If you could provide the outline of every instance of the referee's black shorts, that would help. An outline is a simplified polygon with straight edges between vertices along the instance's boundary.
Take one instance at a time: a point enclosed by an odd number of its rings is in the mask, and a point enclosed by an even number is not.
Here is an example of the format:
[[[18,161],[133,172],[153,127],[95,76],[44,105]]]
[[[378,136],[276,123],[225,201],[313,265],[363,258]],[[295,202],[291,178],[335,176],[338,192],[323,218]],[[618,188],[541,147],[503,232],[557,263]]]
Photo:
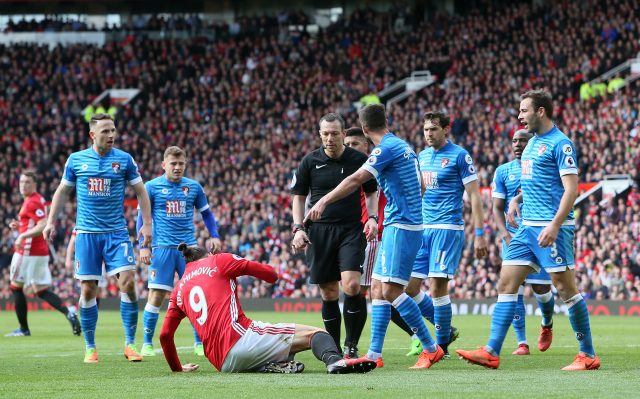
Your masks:
[[[366,238],[363,232],[363,227],[361,222],[345,224],[315,223],[309,227],[308,234],[311,243],[307,250],[307,261],[310,268],[310,284],[322,284],[341,280],[341,272],[350,271],[356,271],[362,273],[362,266],[364,262],[366,243]]]

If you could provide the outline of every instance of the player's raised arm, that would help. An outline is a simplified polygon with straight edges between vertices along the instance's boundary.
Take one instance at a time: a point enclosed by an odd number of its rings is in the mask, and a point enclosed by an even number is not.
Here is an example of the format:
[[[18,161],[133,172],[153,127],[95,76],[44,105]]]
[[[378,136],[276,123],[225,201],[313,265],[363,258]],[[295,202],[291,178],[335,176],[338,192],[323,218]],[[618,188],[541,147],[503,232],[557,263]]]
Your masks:
[[[53,196],[50,208],[50,212],[45,226],[42,232],[43,237],[47,240],[51,240],[54,230],[55,219],[61,210],[63,205],[67,202],[68,195],[70,192],[73,186],[64,183],[64,179],[58,187],[55,192]]]
[[[319,200],[310,210],[305,219],[306,220],[316,221],[320,218],[326,206],[345,197],[353,192],[368,181],[374,178],[371,172],[362,168],[357,171],[343,180],[338,186]]]
[[[143,224],[139,231],[138,238],[143,237],[143,246],[149,246],[152,242],[152,227],[151,204],[144,182],[140,181],[132,185],[137,197],[143,221]]]
[[[224,276],[228,278],[234,278],[245,275],[250,275],[271,284],[276,282],[278,278],[277,274],[272,266],[258,262],[248,260],[237,255],[226,253],[217,256],[216,261],[216,265]]]

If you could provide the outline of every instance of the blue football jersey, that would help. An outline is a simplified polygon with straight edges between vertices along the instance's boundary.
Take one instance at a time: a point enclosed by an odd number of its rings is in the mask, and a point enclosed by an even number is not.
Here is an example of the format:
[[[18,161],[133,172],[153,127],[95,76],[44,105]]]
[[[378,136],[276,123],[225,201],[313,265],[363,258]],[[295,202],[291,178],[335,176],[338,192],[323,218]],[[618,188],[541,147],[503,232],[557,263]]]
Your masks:
[[[182,177],[180,181],[175,183],[168,180],[164,174],[146,183],[145,185],[150,197],[152,212],[153,239],[152,246],[175,247],[182,242],[192,245],[196,245],[194,219],[194,208],[201,212],[209,208],[208,200],[201,185],[196,181],[188,178]]]
[[[66,162],[62,180],[63,184],[76,187],[77,203],[77,213],[76,228],[78,232],[105,232],[126,229],[127,225],[124,215],[124,200],[126,184],[133,185],[142,181],[136,163],[128,153],[114,148],[102,157],[91,148],[71,154]]]
[[[521,162],[517,159],[499,166],[498,167],[495,172],[492,184],[492,197],[503,199],[505,202],[505,215],[512,199],[521,192],[521,186],[520,182],[521,174]],[[507,232],[508,231],[513,234],[517,231],[517,228],[512,227],[509,223],[506,223]],[[522,224],[520,218],[516,217],[518,225]],[[522,204],[520,204],[520,208],[522,209]]]
[[[561,176],[569,174],[578,174],[577,154],[574,145],[570,139],[555,126],[550,131],[542,135],[536,134],[528,143],[522,155],[521,166],[521,184],[523,195],[523,225],[545,225],[553,219],[559,208],[561,198],[564,192]],[[574,215],[572,210],[564,223],[573,224]]]
[[[373,149],[370,156],[362,167],[375,176],[381,189],[388,201],[384,213],[384,226],[395,225],[400,228],[415,229],[417,225],[422,230],[421,203],[420,193],[421,195],[420,179],[417,156],[410,146],[403,140],[388,132],[382,139],[379,145]]]
[[[440,224],[451,225],[463,225],[463,196],[466,184],[478,179],[473,161],[469,153],[463,148],[448,141],[441,149],[436,151],[431,147],[427,148],[420,152],[419,157],[420,170],[426,188],[422,202],[423,224],[428,225]]]

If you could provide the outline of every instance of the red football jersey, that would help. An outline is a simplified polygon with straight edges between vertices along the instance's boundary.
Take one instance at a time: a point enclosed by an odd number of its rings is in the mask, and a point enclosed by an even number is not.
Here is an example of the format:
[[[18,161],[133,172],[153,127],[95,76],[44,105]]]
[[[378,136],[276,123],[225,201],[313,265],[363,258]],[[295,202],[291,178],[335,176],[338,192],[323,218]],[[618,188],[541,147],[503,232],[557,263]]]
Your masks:
[[[173,335],[183,317],[188,317],[203,342],[205,355],[216,368],[220,370],[229,351],[245,332],[253,320],[246,317],[238,301],[236,277],[250,275],[273,284],[277,279],[277,275],[272,266],[247,260],[228,253],[222,253],[188,263],[183,276],[172,293],[160,338],[165,356],[172,370],[177,371],[182,370],[173,339]]]
[[[35,226],[38,222],[46,217],[45,206],[45,199],[39,194],[35,192],[25,199],[19,213],[19,233],[23,233]],[[48,256],[48,246],[42,234],[34,237],[25,239],[20,249],[16,249],[16,252],[25,256]]]
[[[387,203],[387,199],[378,187],[379,202],[378,207],[378,219],[379,217],[378,226],[378,240],[381,240],[383,228],[384,216],[384,209]],[[368,217],[368,213],[366,207],[366,198],[363,191],[361,190],[361,215],[362,225],[366,224]]]

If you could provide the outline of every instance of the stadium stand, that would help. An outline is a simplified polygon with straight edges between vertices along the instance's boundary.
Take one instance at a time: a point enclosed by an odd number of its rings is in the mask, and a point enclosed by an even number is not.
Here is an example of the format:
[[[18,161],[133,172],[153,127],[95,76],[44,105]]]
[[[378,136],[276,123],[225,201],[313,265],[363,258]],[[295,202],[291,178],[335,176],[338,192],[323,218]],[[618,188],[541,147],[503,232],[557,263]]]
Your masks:
[[[10,172],[0,175],[1,246],[0,251],[0,298],[10,297],[8,268],[15,236],[6,225],[19,212],[18,176],[23,168],[37,168],[41,180],[38,189],[48,200],[57,186],[67,154],[88,145],[87,129],[80,111],[103,91],[112,87],[136,87],[143,91],[133,102],[118,110],[119,146],[133,154],[146,181],[160,174],[162,151],[171,144],[186,147],[190,160],[187,175],[203,183],[228,250],[276,266],[281,280],[273,287],[246,278],[239,281],[243,297],[318,296],[316,287],[306,284],[308,271],[303,259],[288,252],[291,220],[288,184],[300,156],[317,146],[317,119],[327,111],[339,111],[351,125],[357,124],[353,102],[419,70],[431,70],[439,82],[390,109],[392,129],[422,149],[421,116],[426,109],[446,109],[453,117],[452,139],[473,153],[482,186],[488,187],[496,166],[510,159],[509,139],[517,127],[518,94],[533,87],[547,87],[556,97],[556,123],[578,144],[581,182],[598,182],[607,174],[629,174],[638,185],[640,165],[640,88],[638,81],[614,91],[580,100],[580,86],[640,52],[640,7],[636,1],[589,1],[580,3],[559,3],[545,9],[523,4],[476,10],[463,17],[434,14],[428,22],[404,21],[413,29],[400,35],[386,22],[392,20],[390,14],[361,9],[313,37],[309,33],[286,30],[290,19],[304,23],[305,15],[242,18],[230,25],[218,25],[214,41],[196,36],[187,40],[151,40],[130,35],[103,48],[85,45],[50,48],[21,44],[0,47],[0,167]],[[602,207],[594,197],[579,208],[576,242],[577,278],[586,297],[637,300],[640,289],[640,196],[636,188]],[[469,245],[464,251],[458,276],[451,284],[451,294],[458,299],[495,297],[500,257],[495,225],[488,217],[485,229],[493,238],[488,259],[474,261]],[[73,298],[78,290],[71,271],[64,268],[64,253],[75,215],[72,201],[58,221],[58,233],[51,245],[55,290],[62,298]],[[204,23],[181,18],[175,20],[153,19],[111,30],[206,28]],[[18,23],[11,30],[73,30],[74,22]],[[129,231],[134,235],[135,210],[128,208]],[[144,298],[146,271],[141,265],[139,287]],[[112,281],[104,294],[117,295],[117,287]],[[545,25],[544,36],[536,36],[533,27]],[[487,193],[484,206],[491,206]],[[205,243],[204,231],[198,241]]]

